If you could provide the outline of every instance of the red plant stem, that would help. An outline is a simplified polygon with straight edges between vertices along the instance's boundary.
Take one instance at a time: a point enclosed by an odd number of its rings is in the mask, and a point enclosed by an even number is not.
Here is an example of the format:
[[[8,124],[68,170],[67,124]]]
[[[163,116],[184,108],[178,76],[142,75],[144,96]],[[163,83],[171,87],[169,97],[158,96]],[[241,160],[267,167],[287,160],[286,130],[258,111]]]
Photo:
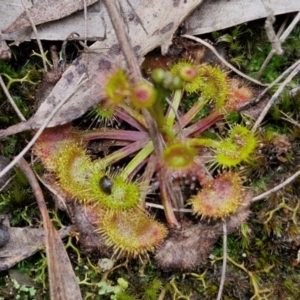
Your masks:
[[[157,165],[157,160],[154,154],[151,154],[148,160],[148,162],[144,172],[140,179],[142,186],[141,201],[145,201],[147,193],[149,192],[148,189],[150,185],[150,181],[153,176],[154,172],[156,171]],[[147,189],[145,188],[146,186],[147,188]]]
[[[180,118],[182,126],[184,127],[188,125],[197,114],[203,107],[203,103],[199,101],[197,101],[190,109],[185,115]],[[175,126],[177,132],[178,128],[177,130],[178,125],[176,124]]]
[[[197,136],[209,128],[217,122],[223,118],[223,114],[218,111],[213,111],[212,113],[203,119],[192,125],[191,126],[184,129],[184,135],[187,137]]]
[[[83,133],[83,139],[89,141],[99,139],[109,139],[116,140],[135,141],[139,141],[144,140],[148,138],[149,140],[149,136],[147,132],[134,131],[115,129],[108,129],[106,128],[102,129],[103,128],[91,131],[90,131]]]
[[[136,168],[132,171],[131,171],[127,178],[129,180],[127,181],[132,181],[134,177],[141,169],[144,165],[148,163],[148,159],[146,159],[142,161],[135,167]],[[143,184],[144,186],[144,183]]]
[[[142,114],[141,114],[137,111],[133,109],[125,103],[121,103],[117,106],[116,110],[116,114],[118,117],[134,127],[141,131],[145,131],[147,127],[145,120]]]
[[[168,186],[166,184],[166,177],[163,171],[161,170],[159,177],[160,186],[161,200],[163,205],[166,218],[168,224],[171,228],[175,226],[179,228],[180,228],[180,225],[177,220],[172,206],[171,199],[172,198],[169,194]]]
[[[123,149],[118,150],[107,156],[101,159],[105,165],[110,165],[122,159],[127,157],[131,154],[136,152],[144,147],[149,141],[148,139],[144,139],[144,140],[137,141],[129,145],[122,148]]]

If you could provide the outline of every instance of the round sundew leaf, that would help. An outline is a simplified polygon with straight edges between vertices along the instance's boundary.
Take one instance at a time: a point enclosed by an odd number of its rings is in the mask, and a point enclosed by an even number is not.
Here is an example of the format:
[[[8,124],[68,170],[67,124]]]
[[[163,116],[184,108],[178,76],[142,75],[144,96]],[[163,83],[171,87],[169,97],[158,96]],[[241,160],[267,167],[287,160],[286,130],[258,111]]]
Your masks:
[[[113,247],[118,252],[124,252],[126,255],[135,257],[148,251],[153,251],[155,247],[159,246],[166,236],[167,234],[167,229],[160,223],[150,218],[143,212],[139,209],[134,209],[132,210],[127,210],[119,212],[113,211],[108,211],[100,225],[100,231],[103,235],[108,245]]]
[[[240,155],[242,160],[243,160],[247,159],[252,152],[253,152],[257,145],[257,141],[255,136],[248,128],[241,126],[235,126],[232,130],[229,137],[232,141],[234,143],[237,145],[238,151]]]
[[[112,103],[117,104],[124,100],[125,97],[129,95],[130,91],[130,86],[127,78],[124,71],[125,70],[119,69],[109,78],[107,83],[106,86],[106,93]]]
[[[183,80],[184,80],[183,84],[183,88],[186,92],[193,93],[199,91],[200,84],[201,80],[201,76],[200,76],[198,71],[192,63],[186,61],[182,61],[173,65],[173,66],[170,71],[172,75],[177,75]]]
[[[131,208],[135,207],[139,203],[140,197],[140,193],[138,185],[135,183],[126,181],[122,178],[118,176],[112,178],[108,175],[101,173],[94,172],[91,177],[90,183],[90,187],[92,198],[106,208],[117,210],[122,210]],[[111,181],[109,190],[102,185],[109,179]],[[106,176],[106,180],[102,179]]]
[[[92,163],[89,158],[85,153],[84,149],[79,145],[75,143],[69,143],[60,151],[58,157],[54,159],[56,159],[57,171],[57,175],[62,188],[66,191],[73,197],[83,201],[87,200],[91,197],[90,190],[90,179],[91,175]]]
[[[183,169],[188,168],[193,164],[195,156],[195,152],[193,148],[187,146],[180,143],[176,143],[176,144],[171,145],[166,148],[163,154],[163,161],[167,168],[176,169]]]
[[[254,90],[248,86],[247,85],[243,80],[235,78],[232,78],[228,80],[228,96],[226,100],[225,107],[226,111],[235,111],[239,110],[239,108],[246,104],[254,98]]]
[[[218,67],[206,64],[204,64],[199,66],[199,76],[201,79],[199,82],[199,89],[203,98],[209,100],[214,100],[217,108],[222,108],[228,93],[228,86],[226,73]]]
[[[132,103],[135,107],[140,109],[145,108],[149,108],[153,105],[156,100],[157,94],[156,90],[148,84],[144,82],[133,87],[131,94],[131,101]]]
[[[247,160],[256,147],[257,143],[256,137],[248,128],[238,125],[232,129],[228,139],[218,142],[216,148],[216,160],[218,164],[229,167],[233,167],[237,165],[243,161],[243,160]]]
[[[205,217],[212,218],[224,218],[233,213],[239,208],[242,202],[242,182],[239,176],[235,173],[231,172],[220,174],[217,178],[205,184],[202,189],[192,200],[193,209],[196,214],[201,215]]]
[[[63,148],[69,144],[74,143],[78,143],[79,138],[77,133],[72,130],[70,125],[65,125],[54,128],[46,128],[40,136],[36,142],[33,147],[33,151],[36,156],[38,156],[41,161],[47,169],[55,171],[57,166],[56,165],[56,158],[59,157],[59,153]]]

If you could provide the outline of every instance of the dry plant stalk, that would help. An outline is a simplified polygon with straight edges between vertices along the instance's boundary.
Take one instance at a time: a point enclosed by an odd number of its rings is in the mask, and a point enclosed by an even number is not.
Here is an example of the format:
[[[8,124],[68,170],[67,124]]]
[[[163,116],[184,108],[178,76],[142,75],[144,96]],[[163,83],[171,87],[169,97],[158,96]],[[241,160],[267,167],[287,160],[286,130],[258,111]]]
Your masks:
[[[29,11],[26,6],[24,0],[21,0],[26,13],[31,25],[36,37],[37,41],[41,54],[43,62],[44,71],[47,72],[47,64],[45,58],[45,54],[39,37],[37,29]]]
[[[287,84],[299,73],[300,69],[300,60],[298,60],[296,66],[290,74],[283,82],[271,98],[258,118],[252,128],[252,131],[255,132],[258,128],[264,118],[272,106],[276,101],[280,95],[283,91]]]
[[[23,115],[16,104],[15,103],[8,90],[7,87],[6,87],[1,75],[0,76],[0,84],[5,94],[12,106],[15,111],[19,117],[22,121],[26,121],[25,117]]]
[[[23,157],[18,161],[18,165],[26,176],[31,186],[37,201],[38,206],[42,217],[45,234],[45,238],[46,250],[48,269],[51,300],[78,300],[82,299],[80,289],[70,261],[63,243],[56,230],[51,222],[46,205],[42,191],[32,170]]]

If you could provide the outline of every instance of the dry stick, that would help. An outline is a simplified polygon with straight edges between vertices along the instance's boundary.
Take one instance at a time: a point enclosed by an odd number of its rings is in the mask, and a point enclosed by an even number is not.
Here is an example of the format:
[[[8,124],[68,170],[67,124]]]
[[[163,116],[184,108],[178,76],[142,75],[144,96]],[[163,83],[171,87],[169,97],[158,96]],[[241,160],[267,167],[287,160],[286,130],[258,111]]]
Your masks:
[[[256,121],[252,129],[252,132],[255,132],[262,121],[268,112],[269,110],[278,98],[279,96],[283,91],[285,87],[293,78],[293,77],[297,75],[297,74],[300,70],[300,64],[297,65],[297,66],[284,81],[279,87],[275,93],[269,101],[265,107]]]
[[[300,94],[300,85],[292,89],[289,93],[289,94],[291,97],[295,97],[299,92]]]
[[[163,205],[147,202],[145,203],[147,207],[152,207],[164,210],[164,209]],[[189,213],[193,213],[193,210],[191,209],[186,209],[182,208],[176,209],[178,208],[173,208],[173,211],[180,212]]]
[[[45,225],[50,223],[51,224],[50,218],[46,206],[44,198],[42,191],[34,174],[28,163],[27,163],[23,157],[19,160],[18,165],[26,176],[31,186],[37,201],[38,206],[41,214],[44,225],[44,227],[46,227]]]
[[[263,96],[275,85],[283,78],[291,72],[300,64],[300,60],[298,60],[291,66],[286,70],[279,76],[266,88],[258,95],[254,102],[254,103],[258,103]]]
[[[105,5],[112,23],[123,54],[130,73],[132,77],[134,83],[138,83],[142,81],[142,75],[138,63],[131,46],[128,35],[124,28],[125,28],[121,18],[120,13],[116,5],[115,0],[104,0]],[[150,115],[148,111],[144,109],[143,111],[143,115],[147,124],[150,136],[154,145],[155,151],[158,157],[162,156],[163,147],[161,137],[156,124]]]
[[[267,57],[260,68],[255,77],[258,81],[259,80],[263,72],[270,61],[276,52],[274,48],[272,48]],[[287,22],[287,17],[284,22],[282,24],[276,35],[276,37],[278,37],[279,38]]]
[[[26,121],[25,117],[23,115],[15,103],[8,90],[3,80],[1,74],[0,76],[0,84],[4,92],[12,106],[15,111],[19,117],[22,121]]]
[[[142,79],[142,75],[134,53],[130,44],[128,35],[124,28],[124,24],[121,17],[118,9],[116,5],[115,0],[104,0],[105,5],[107,10],[113,26],[123,54],[125,58],[129,71],[133,78],[134,83],[139,83]]]
[[[284,118],[282,117],[280,118],[298,127],[300,127],[300,124],[298,123],[294,120],[288,115],[282,111],[280,109],[280,113],[284,115],[286,117]]]
[[[221,300],[224,287],[225,280],[226,274],[227,256],[227,229],[226,220],[224,220],[223,223],[223,260],[221,277],[219,289],[217,297],[217,300]]]
[[[85,33],[85,38],[84,43],[86,47],[87,45],[88,32],[87,17],[87,5],[86,0],[83,0],[84,4],[84,17]]]
[[[65,199],[54,189],[49,185],[40,177],[36,171],[34,171],[34,173],[36,177],[50,192],[59,200],[60,200],[62,204],[65,209],[66,212],[67,210],[67,206],[65,202]],[[33,154],[32,152],[31,155],[31,165],[34,165]]]
[[[142,21],[138,15],[135,11],[135,10],[131,3],[129,2],[131,1],[126,0],[127,3],[130,7],[132,11],[132,13],[136,19],[138,21],[145,32],[147,35],[148,33]]]
[[[272,48],[273,50],[274,48],[275,53],[280,55],[283,54],[283,51],[281,47],[281,43],[274,30],[273,24],[275,21],[275,17],[273,11],[270,6],[268,2],[266,0],[262,0],[263,3],[268,14],[268,15],[265,22],[265,27],[266,33],[270,42],[271,42]]]
[[[294,19],[282,35],[281,34],[280,41],[283,42],[284,42],[286,38],[290,35],[291,32],[297,24],[299,22],[300,18],[300,10]]]
[[[62,275],[59,269],[57,269],[58,263],[54,261],[57,256],[54,251],[66,251],[59,236],[50,219],[49,215],[42,191],[36,178],[33,171],[23,157],[18,161],[18,165],[26,176],[31,186],[35,196],[42,218],[45,235],[46,252],[47,258],[48,269],[50,288],[50,296],[52,300],[56,297],[56,299],[74,299],[71,297],[67,298],[68,288],[62,281],[60,287],[56,286],[57,282],[54,282],[56,275],[59,279]],[[74,289],[75,285],[78,290],[72,292],[78,296],[81,296],[79,286],[75,280],[75,273],[73,278],[68,278],[69,280],[68,284],[71,284]],[[66,253],[59,253],[64,255],[64,262],[68,269],[72,268],[71,267],[71,263]],[[60,245],[59,249],[56,248]],[[51,274],[52,271],[55,274]],[[62,287],[65,290],[61,290]],[[77,298],[79,300],[83,298]],[[61,246],[59,243],[60,240]]]
[[[281,43],[285,41],[285,40],[289,35],[299,21],[300,19],[300,12],[298,12],[298,13],[291,23],[280,37],[279,39]],[[259,79],[262,74],[262,73],[269,62],[273,56],[276,50],[272,49],[262,65],[256,76],[256,79]],[[279,29],[278,35],[282,34],[280,32],[283,26]]]
[[[16,175],[11,176],[0,188],[0,192],[1,192],[5,189],[15,176]]]
[[[54,109],[48,117],[47,117],[42,125],[31,140],[23,150],[5,167],[0,173],[0,178],[7,173],[10,169],[16,165],[16,164],[25,154],[33,145],[39,137],[43,131],[49,123],[53,117],[63,105],[77,90],[80,86],[82,82],[82,80],[86,74],[84,73],[80,78],[75,87],[70,94],[65,97]]]
[[[198,42],[202,44],[211,50],[217,57],[221,62],[236,73],[242,77],[252,82],[261,86],[268,86],[268,84],[265,84],[257,80],[246,75],[237,69],[225,60],[218,52],[213,46],[201,39],[190,35],[183,35],[181,36]]]
[[[271,194],[278,191],[279,190],[283,188],[289,184],[294,180],[300,175],[300,171],[298,171],[295,173],[290,177],[280,184],[276,186],[270,190],[253,198],[252,198],[251,202],[254,202],[263,199],[267,197]]]
[[[39,37],[36,27],[32,18],[29,11],[28,10],[24,2],[24,0],[21,0],[24,8],[26,12],[28,18],[31,24],[33,30],[35,34],[40,51],[42,56],[43,64],[45,72],[47,72],[47,64],[45,60],[45,54],[40,40]]]

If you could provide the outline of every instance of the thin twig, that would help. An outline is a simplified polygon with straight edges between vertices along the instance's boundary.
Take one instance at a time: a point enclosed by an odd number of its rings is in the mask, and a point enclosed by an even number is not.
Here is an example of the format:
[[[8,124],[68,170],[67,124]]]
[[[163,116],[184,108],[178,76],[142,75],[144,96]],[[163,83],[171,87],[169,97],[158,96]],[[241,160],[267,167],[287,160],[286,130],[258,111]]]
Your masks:
[[[37,29],[31,16],[29,11],[26,6],[24,0],[21,0],[23,6],[26,12],[28,18],[31,24],[33,30],[35,34],[38,45],[41,53],[43,62],[44,70],[46,73],[48,69],[47,67],[47,64],[45,58],[45,54],[39,37]]]
[[[145,203],[147,207],[152,207],[164,210],[164,206],[163,205],[147,202]],[[193,213],[193,210],[191,209],[186,209],[182,208],[176,209],[178,208],[173,208],[173,211],[180,212],[189,213]]]
[[[289,74],[291,72],[300,64],[300,60],[298,60],[291,66],[286,70],[279,76],[266,88],[257,96],[254,102],[254,103],[258,103],[263,96],[274,86],[283,78]]]
[[[18,162],[18,165],[26,176],[31,186],[37,201],[38,206],[41,213],[44,224],[45,227],[47,222],[51,223],[50,219],[46,206],[44,198],[42,191],[34,174],[28,163],[27,163],[23,157],[21,157]]]
[[[0,76],[0,84],[4,92],[12,106],[15,111],[19,117],[22,121],[26,121],[25,117],[23,115],[15,103],[8,90],[3,80],[1,74]]]
[[[286,38],[290,35],[291,32],[297,24],[299,22],[300,18],[300,10],[297,15],[296,15],[294,19],[291,23],[287,28],[284,33],[280,36],[280,41],[283,42],[284,42]]]
[[[137,83],[142,80],[142,75],[138,63],[131,46],[129,40],[128,34],[124,29],[124,22],[123,22],[118,9],[114,0],[104,0],[105,5],[111,20],[113,26],[123,54],[125,58],[128,68],[132,76],[134,82]]]
[[[267,57],[260,68],[255,77],[258,81],[259,80],[263,72],[270,61],[274,55],[275,53],[275,49],[272,48]],[[282,24],[276,35],[276,37],[278,37],[279,38],[282,32],[283,31],[287,21],[288,18],[288,16]]]
[[[82,79],[86,76],[85,72],[80,78],[75,87],[70,94],[65,97],[54,109],[48,117],[46,118],[44,122],[31,140],[23,150],[0,172],[0,178],[7,173],[10,169],[16,165],[16,164],[34,144],[53,117],[63,105],[77,90],[80,86],[82,82]]]
[[[127,32],[126,31],[119,11],[116,5],[115,0],[104,0],[105,5],[112,23],[123,54],[132,78],[133,83],[138,83],[142,81],[142,76],[137,59],[132,49]],[[144,109],[143,108],[142,113],[144,118],[147,125],[148,132],[153,144],[155,153],[158,159],[161,160],[164,148],[164,141],[162,136],[155,121],[151,116],[148,110]],[[177,203],[177,197],[174,192],[170,181],[166,179],[165,185],[168,196],[175,203]]]
[[[269,4],[266,0],[262,0],[263,3],[268,14],[268,15],[265,22],[265,27],[266,33],[270,42],[272,46],[272,49],[274,49],[275,53],[280,55],[283,54],[283,51],[281,47],[281,43],[279,39],[276,35],[273,25],[275,21],[275,17],[272,9]]]
[[[86,0],[83,0],[84,6],[84,18],[85,34],[85,38],[84,43],[86,47],[87,45],[88,31],[87,16],[87,5]]]
[[[126,31],[119,11],[116,5],[115,0],[104,0],[105,5],[112,23],[123,54],[133,82],[138,83],[142,81],[142,76],[137,59],[132,49],[128,35]],[[143,108],[142,112],[145,119],[150,137],[154,145],[154,150],[158,158],[162,158],[163,146],[163,140],[156,123],[147,110]],[[172,193],[172,191],[169,192]]]
[[[300,12],[298,12],[298,13],[291,23],[279,38],[279,39],[282,44],[289,35],[299,21],[300,19]],[[275,51],[272,47],[272,49],[265,60],[261,67],[256,76],[256,79],[259,79],[263,72],[266,66],[269,62],[275,53]],[[278,32],[277,36],[279,36],[281,33],[281,29],[285,26],[285,22],[284,22]]]
[[[280,95],[283,91],[286,85],[297,75],[300,70],[300,64],[297,65],[297,66],[284,81],[279,87],[267,104],[256,121],[252,129],[252,132],[255,132],[262,121],[268,112],[269,110],[276,101]]]
[[[287,185],[289,184],[294,180],[300,175],[300,171],[298,171],[295,173],[290,177],[280,184],[276,186],[270,190],[253,198],[252,198],[251,202],[254,202],[263,199],[267,197],[271,194],[278,191],[279,190],[283,188]]]
[[[1,192],[5,189],[15,176],[16,175],[11,176],[0,188],[0,192]]]
[[[286,117],[284,118],[282,117],[280,118],[298,127],[300,127],[300,124],[293,119],[288,115],[282,111],[280,109],[280,113],[284,115]]]
[[[295,97],[296,95],[300,93],[300,85],[292,89],[289,93],[289,94],[291,97]]]
[[[224,220],[223,223],[223,260],[221,277],[219,289],[217,297],[217,300],[221,300],[223,292],[226,275],[227,256],[227,229],[226,220]]]
[[[217,57],[221,62],[233,71],[242,77],[252,82],[261,86],[268,86],[268,84],[265,84],[257,80],[246,75],[237,69],[225,60],[218,52],[213,46],[201,39],[190,35],[183,35],[181,36],[198,42],[202,44],[211,50]]]
[[[52,223],[50,219],[49,215],[43,194],[38,182],[32,170],[23,157],[22,156],[18,162],[18,165],[26,176],[31,186],[35,196],[42,218],[45,235],[45,240],[47,261],[50,291],[50,299],[71,299],[68,295],[71,291],[77,297],[72,297],[72,299],[82,300],[80,289],[69,259],[62,241]],[[67,275],[67,279],[66,281],[63,273],[62,275],[62,269],[61,265],[63,261],[63,267]]]
[[[174,107],[172,103],[168,98],[167,96],[165,99],[169,106],[172,110],[176,118],[177,124],[178,122],[179,129],[179,133],[182,139],[183,139],[183,128],[181,120],[177,110]]]
[[[61,201],[62,205],[65,209],[67,212],[67,206],[65,202],[65,199],[54,189],[41,178],[35,170],[34,173],[36,177],[50,192]],[[31,165],[34,165],[33,153],[31,153]]]
[[[134,8],[130,2],[131,1],[126,0],[127,3],[130,7],[132,11],[132,13],[136,19],[140,24],[143,29],[148,36],[148,33],[142,21],[138,15],[135,11]]]

